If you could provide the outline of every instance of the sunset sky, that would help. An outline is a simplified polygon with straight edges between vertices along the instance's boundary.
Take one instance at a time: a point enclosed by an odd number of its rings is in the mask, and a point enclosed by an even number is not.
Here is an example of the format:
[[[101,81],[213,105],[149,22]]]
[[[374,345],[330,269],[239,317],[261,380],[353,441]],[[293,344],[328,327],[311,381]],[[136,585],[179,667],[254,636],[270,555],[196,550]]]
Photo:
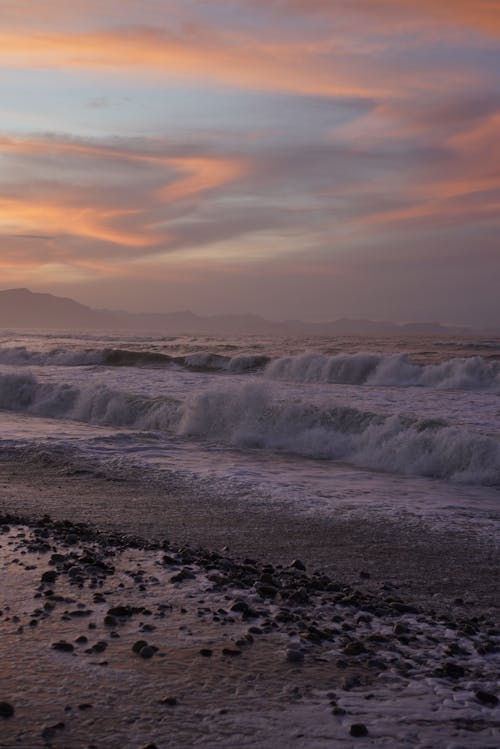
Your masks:
[[[486,326],[500,321],[500,0],[84,0],[0,0],[0,288],[24,287],[73,297],[93,306],[152,311],[191,309],[197,313],[258,312],[270,318],[328,319],[343,316],[403,321],[424,319]]]

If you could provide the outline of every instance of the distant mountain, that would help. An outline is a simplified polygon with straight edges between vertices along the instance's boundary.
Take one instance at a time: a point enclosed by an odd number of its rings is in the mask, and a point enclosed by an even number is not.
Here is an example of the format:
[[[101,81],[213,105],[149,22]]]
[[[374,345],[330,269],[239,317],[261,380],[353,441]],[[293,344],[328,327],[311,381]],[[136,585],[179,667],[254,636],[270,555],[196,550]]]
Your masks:
[[[141,314],[91,308],[69,299],[42,293],[35,293],[23,288],[0,291],[0,328],[88,330],[101,329],[144,331],[160,331],[166,334],[188,334],[192,333],[219,334],[308,335],[336,335],[445,334],[464,334],[474,332],[466,328],[443,326],[439,323],[410,323],[403,325],[385,321],[379,322],[363,319],[342,318],[334,321],[317,323],[292,320],[273,322],[254,314],[219,315],[202,317],[188,310],[171,313],[145,313]]]
[[[111,313],[99,312],[68,298],[64,298],[42,293],[34,293],[24,288],[0,291],[0,328],[57,329],[79,329],[113,327],[118,324],[118,318]]]

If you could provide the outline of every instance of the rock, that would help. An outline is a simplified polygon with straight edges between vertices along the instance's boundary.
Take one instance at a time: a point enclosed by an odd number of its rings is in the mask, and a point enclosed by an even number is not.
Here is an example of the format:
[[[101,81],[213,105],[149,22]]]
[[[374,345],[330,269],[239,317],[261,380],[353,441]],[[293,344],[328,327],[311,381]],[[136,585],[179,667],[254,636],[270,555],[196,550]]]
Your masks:
[[[333,706],[332,710],[332,714],[338,716],[342,716],[346,714],[346,710],[341,707],[337,706]]]
[[[256,586],[256,590],[259,595],[263,597],[268,597],[272,598],[275,597],[279,590],[274,586],[269,584],[260,584]]]
[[[169,696],[162,698],[160,701],[161,704],[169,706],[174,706],[178,704],[178,701],[176,697]]]
[[[59,730],[64,730],[65,726],[65,722],[60,722],[50,726],[45,726],[42,730],[41,735],[44,740],[48,741],[54,737]]]
[[[58,577],[58,573],[52,570],[51,570],[44,572],[41,577],[41,582],[44,583],[54,583]]]
[[[364,645],[361,641],[354,641],[349,643],[344,647],[342,652],[346,655],[353,656],[359,655],[365,653],[366,653],[366,649]]]
[[[300,571],[306,571],[306,567],[304,563],[299,559],[295,559],[290,563],[289,567],[296,569]]]
[[[299,648],[288,648],[286,652],[286,660],[291,663],[296,664],[303,663],[304,659],[304,655],[303,651]]]
[[[195,574],[189,570],[184,567],[181,571],[174,575],[170,578],[171,582],[183,582],[183,581],[195,579]]]
[[[233,612],[239,612],[244,613],[248,612],[250,608],[248,604],[246,602],[242,601],[236,601],[233,605],[230,610]]]
[[[241,650],[235,649],[237,648],[231,648],[227,647],[222,650],[223,655],[234,657],[238,656],[242,654]]]
[[[70,643],[66,642],[68,641],[61,640],[54,643],[52,643],[52,649],[62,652],[71,652],[74,650],[74,646]]]
[[[126,618],[130,617],[135,613],[137,613],[137,610],[130,606],[119,605],[109,609],[106,616],[121,618]]]
[[[361,723],[351,724],[350,731],[350,735],[354,737],[365,737],[368,733],[368,728],[363,724]]]
[[[145,659],[149,659],[153,657],[154,655],[158,650],[159,649],[155,646],[151,645],[146,645],[140,649],[138,654],[141,658]]]
[[[498,697],[492,693],[483,690],[479,690],[475,692],[476,698],[483,704],[489,707],[493,707],[498,705],[499,701]]]
[[[457,664],[451,662],[447,662],[442,670],[444,676],[448,678],[457,679],[463,677],[465,674],[465,669],[461,666]]]
[[[0,718],[4,718],[5,719],[9,718],[13,716],[15,711],[13,706],[10,703],[3,701],[1,702],[0,703]]]
[[[207,648],[203,648],[199,650],[200,655],[201,655],[205,657],[211,657],[213,653],[213,652],[211,649]]]
[[[147,646],[148,643],[144,640],[139,640],[134,643],[132,647],[132,651],[135,653],[139,653],[142,648],[146,646]]]

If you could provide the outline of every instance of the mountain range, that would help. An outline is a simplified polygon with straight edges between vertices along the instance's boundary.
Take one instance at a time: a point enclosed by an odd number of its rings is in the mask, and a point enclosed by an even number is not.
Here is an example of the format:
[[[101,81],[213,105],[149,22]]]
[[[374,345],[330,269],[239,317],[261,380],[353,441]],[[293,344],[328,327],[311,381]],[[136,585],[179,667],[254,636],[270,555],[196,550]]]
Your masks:
[[[143,331],[161,331],[167,334],[191,334],[204,333],[290,335],[341,335],[436,334],[462,334],[476,332],[468,328],[442,325],[438,322],[397,324],[393,322],[343,318],[328,322],[305,322],[298,320],[288,320],[280,322],[269,321],[259,315],[247,314],[200,316],[190,311],[182,311],[170,313],[138,313],[90,308],[71,299],[44,293],[38,293],[23,288],[0,291],[0,329],[34,329],[97,330],[101,329]]]

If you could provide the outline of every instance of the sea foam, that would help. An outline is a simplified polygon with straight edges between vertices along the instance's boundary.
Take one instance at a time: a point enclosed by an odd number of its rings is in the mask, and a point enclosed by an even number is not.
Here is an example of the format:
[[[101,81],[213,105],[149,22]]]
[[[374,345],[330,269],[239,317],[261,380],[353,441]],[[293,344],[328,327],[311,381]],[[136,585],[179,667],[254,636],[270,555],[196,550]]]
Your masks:
[[[0,375],[0,408],[58,419],[72,419],[98,425],[153,430],[245,449],[280,451],[309,458],[341,461],[366,468],[488,485],[500,485],[500,442],[496,437],[433,419],[419,419],[405,415],[373,413],[329,401],[322,404],[278,394],[270,384],[262,382],[211,388],[187,396],[185,400],[174,399],[165,394],[152,398],[93,383],[83,387],[62,383],[42,383],[29,373]]]

